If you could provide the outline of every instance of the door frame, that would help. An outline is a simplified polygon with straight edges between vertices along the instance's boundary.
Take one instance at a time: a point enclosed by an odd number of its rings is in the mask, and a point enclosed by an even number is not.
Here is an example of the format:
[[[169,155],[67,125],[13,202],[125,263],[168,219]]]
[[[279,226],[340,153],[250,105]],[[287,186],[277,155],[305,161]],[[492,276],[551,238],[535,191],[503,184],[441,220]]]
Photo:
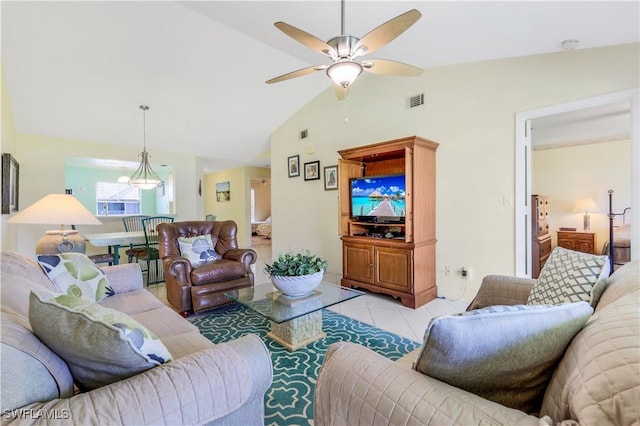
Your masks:
[[[532,239],[530,202],[531,198],[531,119],[620,102],[630,102],[631,166],[631,259],[636,259],[640,257],[640,139],[639,131],[640,111],[640,89],[636,88],[551,106],[544,108],[515,113],[515,263],[515,275],[522,277],[531,277],[531,247]]]

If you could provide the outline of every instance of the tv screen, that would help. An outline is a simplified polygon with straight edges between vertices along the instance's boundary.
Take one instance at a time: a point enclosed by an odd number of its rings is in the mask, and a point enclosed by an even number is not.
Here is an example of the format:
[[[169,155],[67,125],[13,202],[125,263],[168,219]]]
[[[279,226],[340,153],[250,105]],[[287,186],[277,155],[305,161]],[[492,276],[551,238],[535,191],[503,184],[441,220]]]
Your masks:
[[[374,176],[357,178],[351,179],[351,216],[365,220],[371,218],[404,218],[406,213],[405,194],[405,175],[390,175],[388,176]]]

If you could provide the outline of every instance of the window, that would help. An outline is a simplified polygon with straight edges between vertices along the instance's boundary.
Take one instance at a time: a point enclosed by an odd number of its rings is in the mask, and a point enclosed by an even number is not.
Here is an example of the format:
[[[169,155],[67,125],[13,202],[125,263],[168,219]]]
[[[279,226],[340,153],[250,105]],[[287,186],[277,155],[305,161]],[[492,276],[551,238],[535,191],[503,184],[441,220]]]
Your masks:
[[[96,216],[116,216],[140,214],[141,207],[141,196],[140,189],[132,186],[127,183],[96,182]]]

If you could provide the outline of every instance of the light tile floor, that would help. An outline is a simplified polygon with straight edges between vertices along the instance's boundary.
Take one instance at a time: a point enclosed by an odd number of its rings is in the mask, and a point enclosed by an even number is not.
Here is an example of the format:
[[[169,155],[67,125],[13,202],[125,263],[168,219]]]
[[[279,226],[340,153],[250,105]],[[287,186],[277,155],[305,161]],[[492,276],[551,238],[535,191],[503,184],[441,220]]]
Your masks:
[[[364,295],[328,308],[336,312],[393,333],[410,339],[414,341],[421,342],[428,323],[434,317],[464,311],[467,305],[467,301],[453,301],[442,298],[436,299],[417,309],[406,308],[397,300],[389,296],[368,292]],[[268,282],[269,279],[263,270],[265,262],[271,262],[271,244],[263,244],[252,246],[259,256],[254,273],[256,283]],[[164,283],[149,286],[148,290],[170,307],[166,297],[166,289]]]

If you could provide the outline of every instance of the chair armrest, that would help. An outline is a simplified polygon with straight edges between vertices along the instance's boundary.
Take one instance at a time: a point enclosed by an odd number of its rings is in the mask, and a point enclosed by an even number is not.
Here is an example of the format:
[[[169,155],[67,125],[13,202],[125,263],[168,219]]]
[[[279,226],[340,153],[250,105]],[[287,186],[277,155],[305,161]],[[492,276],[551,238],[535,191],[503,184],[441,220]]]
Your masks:
[[[390,424],[397,425],[430,424],[438,425],[483,424],[540,425],[539,420],[520,411],[503,406],[447,384],[400,365],[362,346],[346,342],[330,345],[320,371],[315,390],[314,424],[318,426],[331,425],[355,425]]]
[[[117,265],[101,267],[105,274],[112,288],[116,294],[142,289],[143,287],[143,278],[140,266],[136,263],[126,263]]]
[[[532,279],[498,275],[489,275],[484,278],[477,294],[468,307],[466,311],[497,305],[510,305],[525,304],[528,298],[530,291],[538,280]]]
[[[188,259],[180,256],[168,256],[162,259],[164,269],[165,273],[165,277],[169,277],[181,286],[191,286],[191,282],[190,275],[193,268]]]
[[[228,251],[223,255],[224,259],[232,260],[241,262],[245,264],[248,270],[250,269],[250,265],[255,263],[257,259],[257,253],[252,249],[232,249]]]
[[[66,399],[58,399],[43,403],[34,403],[5,415],[3,422],[7,420],[22,424],[43,424],[45,418],[48,425],[59,424],[77,425],[82,424],[134,424],[138,425],[155,424],[205,424],[222,417],[238,409],[253,396],[261,399],[271,383],[272,366],[270,357],[264,345],[257,336],[249,335],[234,341],[202,350],[121,381]],[[37,413],[43,413],[38,419]]]

